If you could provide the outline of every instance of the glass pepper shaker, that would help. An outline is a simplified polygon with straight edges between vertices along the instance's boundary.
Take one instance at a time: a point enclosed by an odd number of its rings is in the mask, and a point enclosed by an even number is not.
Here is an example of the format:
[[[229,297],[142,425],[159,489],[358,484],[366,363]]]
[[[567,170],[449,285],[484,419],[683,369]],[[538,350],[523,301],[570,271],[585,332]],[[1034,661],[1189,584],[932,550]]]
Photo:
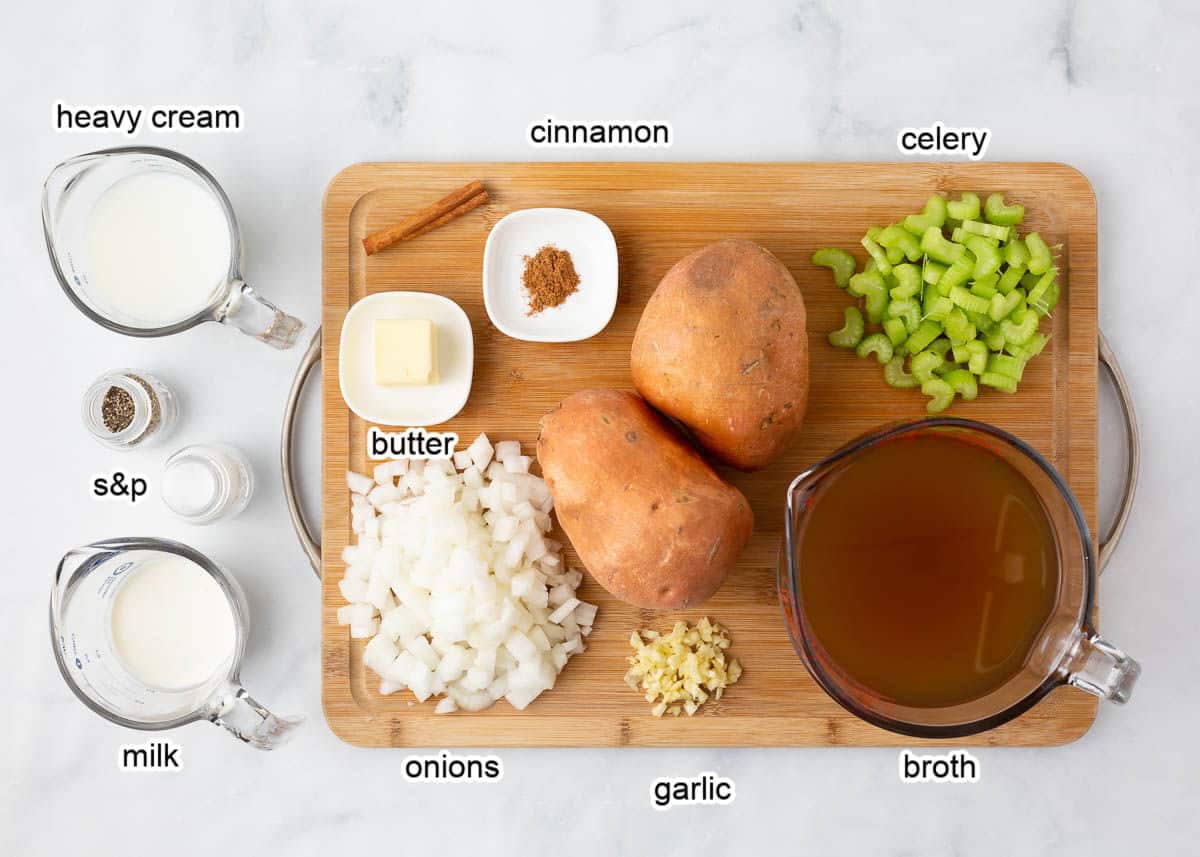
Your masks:
[[[103,444],[115,449],[127,449],[165,437],[173,429],[178,418],[178,404],[173,392],[158,378],[142,370],[119,369],[105,373],[88,388],[83,398],[83,421],[90,434]]]

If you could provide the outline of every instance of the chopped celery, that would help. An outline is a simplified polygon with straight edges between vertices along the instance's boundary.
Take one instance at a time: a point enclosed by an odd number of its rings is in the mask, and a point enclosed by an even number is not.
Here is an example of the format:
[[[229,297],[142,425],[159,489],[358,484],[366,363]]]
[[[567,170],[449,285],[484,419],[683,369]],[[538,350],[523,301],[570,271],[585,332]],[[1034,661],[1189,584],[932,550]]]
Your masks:
[[[961,227],[965,233],[979,235],[1002,242],[1007,241],[1010,234],[1010,227],[998,225],[991,223],[983,223],[973,219],[968,219],[963,222]]]
[[[942,296],[931,290],[926,294],[923,306],[924,318],[943,323],[955,306],[948,297]]]
[[[922,213],[918,215],[908,215],[903,222],[903,228],[917,236],[922,236],[931,228],[936,228],[940,231],[946,220],[947,208],[946,199],[934,193],[927,201]]]
[[[1030,254],[1030,259],[1027,266],[1030,273],[1040,276],[1048,271],[1053,265],[1053,257],[1050,249],[1036,231],[1026,235],[1025,242]]]
[[[922,278],[925,283],[931,285],[936,285],[941,276],[945,273],[947,266],[930,260],[926,257],[922,272]]]
[[[965,347],[969,355],[967,363],[967,367],[970,372],[977,375],[982,374],[986,369],[986,363],[989,352],[989,346],[977,339],[966,343]]]
[[[1018,384],[1017,380],[1007,375],[997,373],[985,372],[979,377],[979,383],[1007,393],[1016,393]]]
[[[985,277],[975,280],[972,284],[969,290],[972,294],[989,300],[997,293],[996,286],[998,279],[997,274],[992,274]]]
[[[1025,268],[1021,266],[1007,268],[1003,275],[998,280],[996,286],[997,291],[1003,294],[1009,294],[1016,288],[1025,272]]]
[[[864,338],[856,348],[857,357],[864,358],[874,352],[879,363],[884,364],[893,359],[893,343],[884,333],[874,333]]]
[[[952,264],[965,255],[967,249],[961,245],[952,242],[945,238],[939,227],[931,226],[923,233],[920,246],[922,251],[934,260],[944,264]]]
[[[1000,322],[1004,319],[1016,308],[1020,301],[1020,293],[1016,291],[1011,291],[1006,295],[998,293],[991,298],[988,314],[991,319],[996,322]]]
[[[980,200],[977,194],[970,192],[964,192],[961,196],[959,201],[948,201],[947,206],[947,213],[949,218],[960,221],[977,220],[980,214]]]
[[[1009,266],[1019,268],[1027,268],[1031,256],[1025,241],[1015,238],[1007,244],[1005,250],[1005,261]]]
[[[1050,338],[1049,334],[1036,333],[1026,344],[1018,346],[1009,344],[1004,347],[1010,354],[1025,363],[1029,361],[1040,353],[1048,342]]]
[[[993,322],[986,313],[981,313],[966,311],[965,313],[968,319],[981,333],[985,333],[994,330],[998,327],[997,323]]]
[[[949,296],[951,301],[957,306],[965,310],[984,313],[988,311],[990,302],[986,299],[973,294],[964,287],[956,285],[952,288]]]
[[[1036,313],[1026,312],[1020,321],[1006,319],[1001,322],[1001,328],[1006,342],[1015,345],[1024,345],[1029,341],[1037,330],[1038,323],[1040,319]]]
[[[999,193],[990,194],[985,202],[984,213],[986,220],[990,223],[1005,226],[1014,226],[1020,224],[1024,217],[1024,206],[1019,204],[1005,205],[1003,195]]]
[[[922,256],[918,238],[908,231],[896,224],[891,224],[883,229],[876,239],[880,245],[886,248],[890,251],[894,249],[899,250],[909,262],[918,262]]]
[[[888,318],[883,323],[884,332],[894,347],[900,345],[907,339],[908,333],[905,323],[901,318]]]
[[[921,310],[916,301],[910,298],[894,300],[889,303],[886,310],[886,317],[902,319],[907,332],[911,333],[917,329],[921,320]]]
[[[960,308],[955,308],[944,322],[945,330],[951,344],[963,345],[976,338],[976,329]]]
[[[868,236],[864,236],[860,242],[861,244],[875,262],[877,270],[884,274],[890,274],[892,269],[892,265],[889,261],[886,253],[880,245],[872,238]]]
[[[1018,381],[1022,380],[1025,363],[1020,359],[1013,356],[1002,354],[991,354],[987,360],[986,372],[1007,375]]]
[[[993,331],[985,333],[984,338],[985,348],[994,352],[1000,351],[1006,347],[1006,340],[1001,329],[998,325]],[[981,367],[980,372],[983,371]]]
[[[1050,288],[1054,283],[1057,273],[1057,269],[1052,267],[1039,280],[1029,291],[1027,300],[1030,305],[1035,307],[1040,304],[1044,303],[1044,299]]]
[[[939,378],[931,378],[922,382],[921,392],[931,398],[926,407],[927,413],[936,414],[945,410],[952,403],[955,393],[954,388],[944,380]]]
[[[915,354],[923,350],[942,334],[943,328],[941,324],[927,319],[920,324],[917,330],[910,335],[906,344],[910,353]]]
[[[857,274],[851,277],[847,287],[850,294],[865,298],[867,311],[867,319],[873,323],[878,323],[882,320],[888,299],[888,290],[879,270]]]
[[[893,299],[908,298],[915,296],[921,291],[922,284],[920,268],[908,263],[895,266],[892,273],[898,285],[890,290],[890,294]]]
[[[1049,314],[1057,304],[1060,294],[1060,288],[1057,282],[1052,282],[1043,297],[1036,302],[1030,301],[1029,306],[1033,308],[1038,314],[1044,316]]]
[[[970,350],[966,347],[967,343],[957,345],[953,345],[951,353],[955,363],[967,363],[971,355]]]
[[[863,337],[865,328],[862,312],[855,306],[849,306],[844,309],[844,326],[840,329],[829,333],[827,339],[834,347],[852,348],[856,347]]]
[[[949,385],[965,401],[972,401],[977,397],[978,389],[975,376],[966,369],[956,368],[941,376],[943,381]]]
[[[943,336],[936,339],[923,350],[932,352],[937,354],[945,359],[946,354],[952,350],[952,344],[948,338]]]
[[[914,377],[919,381],[923,383],[931,379],[935,370],[945,362],[943,357],[935,352],[926,350],[914,355],[911,360],[910,369]]]
[[[952,230],[951,239],[954,243],[965,244],[968,238],[973,237],[980,238],[997,248],[1000,246],[1000,240],[986,236],[968,232],[960,225]]]
[[[829,268],[833,273],[836,285],[844,289],[855,272],[857,262],[852,255],[846,251],[838,248],[824,248],[816,251],[812,257],[812,262],[817,265]]]
[[[885,382],[894,388],[916,388],[921,384],[915,377],[904,370],[904,357],[895,356],[885,365],[884,372]]]
[[[967,237],[965,243],[967,247],[976,258],[973,274],[973,278],[978,279],[986,276],[998,270],[1003,260],[1002,252],[987,239],[981,236],[972,235]]]
[[[944,296],[948,297],[952,288],[965,283],[969,280],[974,268],[974,260],[965,252],[959,260],[950,265],[936,285],[938,293]]]

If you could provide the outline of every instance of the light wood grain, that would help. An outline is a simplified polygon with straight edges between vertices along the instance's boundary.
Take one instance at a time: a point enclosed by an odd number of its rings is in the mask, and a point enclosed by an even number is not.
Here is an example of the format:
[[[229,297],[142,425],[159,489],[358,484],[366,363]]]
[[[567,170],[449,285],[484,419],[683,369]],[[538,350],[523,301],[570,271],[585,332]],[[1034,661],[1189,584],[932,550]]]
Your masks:
[[[357,164],[336,175],[325,196],[323,227],[324,406],[322,647],[324,711],[331,728],[346,741],[363,746],[483,746],[914,745],[926,743],[874,728],[842,710],[815,685],[792,650],[775,596],[775,563],[782,530],[785,488],[794,475],[857,435],[888,421],[923,417],[924,397],[885,386],[878,365],[826,345],[825,332],[841,325],[846,296],[808,258],[819,246],[855,247],[865,228],[919,209],[930,192],[1001,191],[1027,205],[1028,227],[1065,246],[1061,262],[1066,287],[1053,319],[1053,345],[1029,367],[1016,397],[985,391],[974,403],[955,403],[953,414],[996,424],[1034,445],[1068,477],[1095,534],[1097,485],[1096,404],[1097,270],[1095,197],[1084,176],[1058,164],[518,164]],[[628,353],[641,308],[666,270],[685,254],[725,236],[751,239],[768,248],[792,271],[808,303],[812,385],[805,430],[789,454],[766,471],[750,475],[726,472],[754,506],[757,528],[736,569],[714,598],[697,610],[656,614],[618,603],[587,578],[579,595],[601,607],[587,653],[572,660],[554,688],[521,713],[502,702],[485,713],[435,716],[432,702],[416,706],[407,692],[384,697],[360,660],[362,646],[336,623],[342,550],[350,538],[346,469],[365,470],[365,423],[348,412],[338,388],[338,351],[341,323],[351,303],[369,293],[399,289],[437,292],[458,301],[471,319],[476,345],[474,384],[467,407],[446,426],[467,442],[482,430],[494,439],[519,439],[531,454],[542,414],[576,389],[599,386],[630,388]],[[616,314],[604,332],[585,343],[547,344],[516,342],[499,333],[486,318],[481,289],[482,250],[490,227],[511,210],[544,206],[586,209],[612,227],[619,251],[620,291]],[[706,613],[729,627],[746,675],[720,702],[705,705],[694,718],[655,720],[645,702],[622,684],[630,630],[643,627],[668,628],[679,615],[693,621]],[[1054,745],[1077,739],[1095,720],[1096,699],[1073,689],[1060,689],[1018,720],[959,744]],[[493,198],[490,204],[445,227],[368,258],[359,240],[474,178],[482,178]]]

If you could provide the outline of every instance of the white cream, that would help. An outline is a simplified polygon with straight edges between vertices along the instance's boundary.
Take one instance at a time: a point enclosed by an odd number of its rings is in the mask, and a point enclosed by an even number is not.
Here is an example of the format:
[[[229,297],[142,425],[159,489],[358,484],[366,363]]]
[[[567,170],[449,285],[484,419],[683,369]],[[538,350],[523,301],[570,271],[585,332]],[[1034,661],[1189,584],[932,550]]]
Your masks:
[[[90,213],[87,228],[87,292],[103,312],[118,321],[138,327],[162,327],[185,320],[207,307],[227,278],[232,252],[232,240],[224,209],[210,191],[192,179],[174,173],[157,171],[132,175],[115,183],[103,193]]]
[[[147,686],[164,690],[180,690],[204,683],[227,665],[236,648],[236,627],[233,609],[223,590],[208,572],[191,560],[177,555],[164,553],[147,561],[122,582],[111,609],[110,618],[111,637],[118,657],[130,673]]]

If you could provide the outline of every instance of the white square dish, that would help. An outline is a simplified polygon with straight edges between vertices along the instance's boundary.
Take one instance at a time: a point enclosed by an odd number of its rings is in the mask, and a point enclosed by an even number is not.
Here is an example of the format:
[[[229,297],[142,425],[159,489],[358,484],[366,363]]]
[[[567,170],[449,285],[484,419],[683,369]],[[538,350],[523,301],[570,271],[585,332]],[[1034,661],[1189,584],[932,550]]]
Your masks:
[[[339,347],[339,383],[343,397],[352,411],[367,422],[394,427],[422,427],[438,425],[452,419],[466,404],[472,384],[474,348],[472,328],[466,313],[451,299],[432,293],[395,291],[378,293],[362,298],[351,306],[344,319]],[[374,382],[374,321],[389,318],[421,318],[431,320],[437,328],[437,381],[430,385],[382,386]]]
[[[500,331],[515,339],[542,342],[566,342],[587,339],[601,332],[614,314],[618,290],[618,263],[616,242],[610,229],[599,217],[583,211],[557,208],[535,208],[511,212],[493,227],[486,242],[483,267],[483,287],[485,307],[492,322]],[[522,280],[526,256],[532,256],[546,244],[569,252],[580,280],[578,290],[557,307],[549,307],[534,315],[528,315],[529,302]]]

